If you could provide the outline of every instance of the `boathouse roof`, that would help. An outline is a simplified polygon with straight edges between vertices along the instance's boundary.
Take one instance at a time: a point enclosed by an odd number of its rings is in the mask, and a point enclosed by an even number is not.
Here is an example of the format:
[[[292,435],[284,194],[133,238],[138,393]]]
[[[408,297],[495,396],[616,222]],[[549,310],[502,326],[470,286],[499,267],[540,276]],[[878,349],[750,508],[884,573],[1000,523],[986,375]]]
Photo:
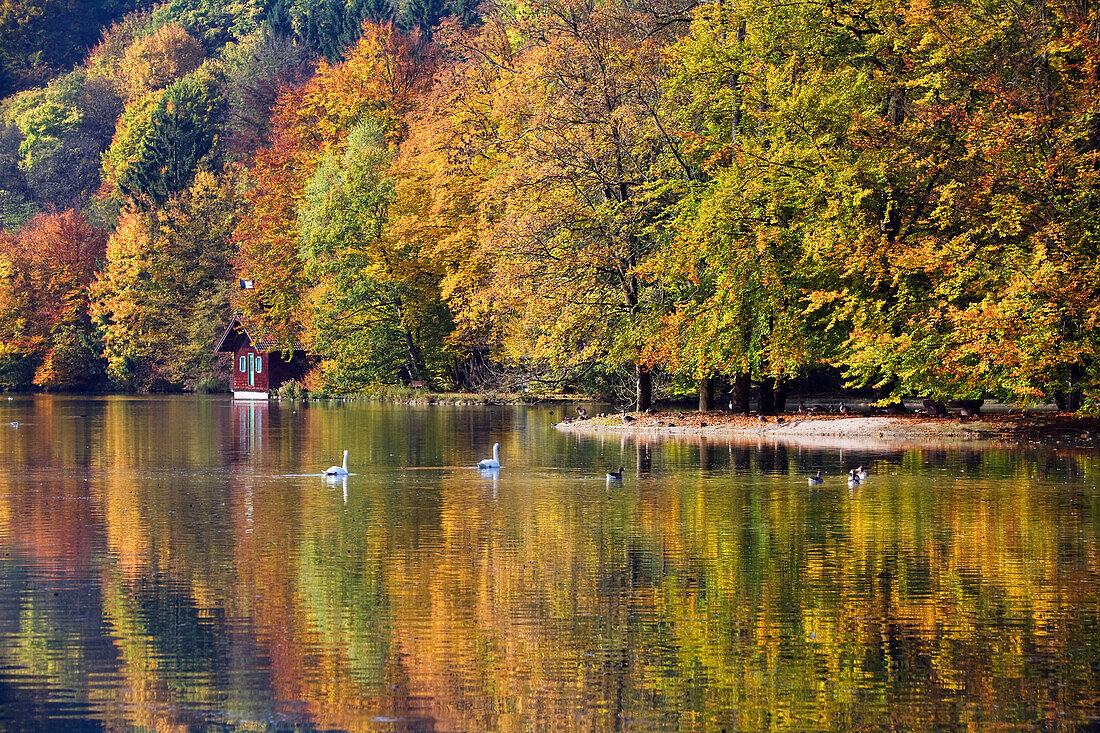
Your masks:
[[[254,338],[248,331],[241,319],[240,314],[236,314],[232,319],[216,343],[214,352],[235,352],[234,335],[243,335],[258,351],[269,351],[277,347],[277,340],[269,334],[263,334],[258,338]],[[293,346],[293,351],[306,351],[305,347],[295,339]]]

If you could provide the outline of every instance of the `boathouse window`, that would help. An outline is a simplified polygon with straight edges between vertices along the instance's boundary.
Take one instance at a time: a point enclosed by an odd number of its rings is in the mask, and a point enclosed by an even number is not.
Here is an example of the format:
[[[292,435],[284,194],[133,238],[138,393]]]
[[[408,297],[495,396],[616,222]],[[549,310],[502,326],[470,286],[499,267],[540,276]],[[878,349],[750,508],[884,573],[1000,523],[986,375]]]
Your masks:
[[[246,372],[246,356],[242,355],[240,358],[240,365],[239,369],[242,373]]]
[[[262,356],[257,353],[255,364],[255,371],[257,374],[262,373]]]

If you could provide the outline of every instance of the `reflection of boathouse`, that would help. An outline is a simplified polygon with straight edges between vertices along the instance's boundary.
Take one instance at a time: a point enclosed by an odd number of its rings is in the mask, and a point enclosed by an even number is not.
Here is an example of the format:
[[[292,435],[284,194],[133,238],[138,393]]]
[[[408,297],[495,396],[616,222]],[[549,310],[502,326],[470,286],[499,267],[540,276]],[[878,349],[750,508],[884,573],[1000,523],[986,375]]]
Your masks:
[[[285,353],[276,348],[275,339],[265,335],[257,339],[251,336],[239,318],[235,315],[215,346],[215,352],[230,352],[234,354],[232,388],[234,398],[266,398],[269,390],[273,390],[292,379],[301,380],[312,364],[312,357],[297,344],[287,360]]]

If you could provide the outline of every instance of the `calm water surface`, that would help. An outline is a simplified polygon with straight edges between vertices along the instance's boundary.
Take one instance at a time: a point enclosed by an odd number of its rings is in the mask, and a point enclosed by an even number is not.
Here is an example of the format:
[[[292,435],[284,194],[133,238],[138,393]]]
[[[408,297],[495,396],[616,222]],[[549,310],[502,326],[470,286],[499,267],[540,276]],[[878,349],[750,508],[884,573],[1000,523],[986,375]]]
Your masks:
[[[869,452],[697,441],[650,442],[558,434],[550,408],[401,407],[371,404],[240,403],[224,398],[76,398],[36,396],[0,400],[0,726],[5,730],[205,730],[523,731],[1097,729],[1100,704],[1100,455],[1069,452],[935,449]],[[347,484],[326,482],[318,474],[350,450]],[[850,491],[841,474],[860,461],[872,466],[872,480]],[[504,468],[493,474],[467,468],[489,452],[500,441]],[[829,476],[824,486],[808,487],[805,477],[819,467]],[[608,486],[603,473],[625,465],[624,482]]]

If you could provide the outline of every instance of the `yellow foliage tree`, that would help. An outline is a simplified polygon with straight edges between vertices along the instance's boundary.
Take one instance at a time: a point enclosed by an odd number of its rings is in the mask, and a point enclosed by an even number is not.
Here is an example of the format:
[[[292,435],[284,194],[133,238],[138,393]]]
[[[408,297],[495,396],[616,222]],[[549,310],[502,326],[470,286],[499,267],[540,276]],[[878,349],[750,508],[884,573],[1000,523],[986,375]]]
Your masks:
[[[135,41],[127,47],[120,64],[122,95],[128,102],[135,100],[150,92],[167,86],[200,66],[205,58],[205,52],[200,42],[178,25],[169,24],[161,27],[153,34]]]

